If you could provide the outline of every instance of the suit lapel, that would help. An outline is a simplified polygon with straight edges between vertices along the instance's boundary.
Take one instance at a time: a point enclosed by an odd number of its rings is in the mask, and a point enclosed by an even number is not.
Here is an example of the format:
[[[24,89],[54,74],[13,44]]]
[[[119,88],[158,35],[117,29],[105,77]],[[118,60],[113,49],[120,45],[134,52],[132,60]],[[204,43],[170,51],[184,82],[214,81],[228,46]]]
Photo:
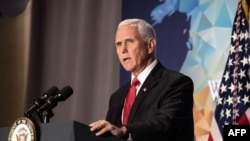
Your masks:
[[[120,94],[115,97],[115,102],[116,104],[119,103],[119,107],[116,107],[116,111],[113,113],[117,116],[115,116],[116,118],[114,119],[117,119],[116,124],[117,125],[119,126],[122,125],[122,121],[120,120],[122,115],[122,112],[126,96],[128,90],[130,86],[130,82],[129,82],[123,86],[118,93]]]
[[[121,90],[122,94],[119,101],[121,101],[121,105],[123,108],[126,97],[127,94],[130,86],[130,82],[125,85],[123,90]]]
[[[138,109],[143,102],[144,99],[152,89],[155,85],[156,86],[159,81],[160,80],[163,68],[163,67],[159,62],[154,69],[152,71],[147,78],[139,91],[139,92],[136,98],[133,106],[130,112],[130,113],[129,117],[128,122],[131,122],[134,118]]]

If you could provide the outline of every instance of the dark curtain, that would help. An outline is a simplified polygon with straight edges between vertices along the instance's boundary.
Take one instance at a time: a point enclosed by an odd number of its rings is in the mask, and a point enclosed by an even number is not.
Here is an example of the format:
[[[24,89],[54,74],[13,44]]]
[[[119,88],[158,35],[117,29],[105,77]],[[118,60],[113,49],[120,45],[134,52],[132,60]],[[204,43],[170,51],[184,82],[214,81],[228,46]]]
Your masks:
[[[75,120],[87,124],[92,121],[105,118],[109,97],[119,86],[119,63],[115,53],[114,38],[116,27],[121,18],[121,0],[57,0],[35,0],[28,2],[25,10],[18,15],[0,18],[0,44],[2,51],[0,57],[1,68],[0,71],[0,79],[2,94],[0,112],[0,126],[9,126],[29,108],[33,104],[34,98],[38,98],[48,89],[52,86],[56,86],[60,89],[68,85],[72,87],[75,92],[66,101],[60,102],[53,110],[55,115],[51,118],[51,122],[70,120]]]

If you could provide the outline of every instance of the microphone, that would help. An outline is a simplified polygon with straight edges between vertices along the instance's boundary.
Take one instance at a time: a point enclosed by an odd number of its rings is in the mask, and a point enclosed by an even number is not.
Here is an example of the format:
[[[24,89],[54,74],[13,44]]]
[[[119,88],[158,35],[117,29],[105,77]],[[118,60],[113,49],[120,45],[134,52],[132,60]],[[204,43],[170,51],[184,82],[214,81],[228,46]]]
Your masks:
[[[58,88],[54,86],[51,87],[51,88],[44,92],[44,93],[40,98],[36,99],[35,99],[34,103],[25,113],[25,115],[28,115],[32,113],[45,103],[45,101],[48,97],[56,95],[57,91],[58,93]]]
[[[65,87],[58,91],[56,95],[52,96],[50,96],[42,106],[37,109],[37,113],[38,111],[39,113],[49,109],[53,109],[56,105],[57,107],[57,103],[60,101],[64,101],[73,94],[73,89],[69,86],[65,86]]]

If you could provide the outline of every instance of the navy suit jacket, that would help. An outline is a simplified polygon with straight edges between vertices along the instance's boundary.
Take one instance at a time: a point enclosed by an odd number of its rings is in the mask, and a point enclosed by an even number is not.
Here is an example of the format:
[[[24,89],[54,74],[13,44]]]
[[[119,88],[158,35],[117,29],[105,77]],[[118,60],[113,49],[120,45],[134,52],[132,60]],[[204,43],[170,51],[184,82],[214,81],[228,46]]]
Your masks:
[[[130,113],[127,126],[126,126],[133,140],[134,141],[193,141],[194,139],[193,105],[193,81],[188,77],[178,72],[166,69],[159,62],[155,67],[148,76],[140,89]],[[121,118],[125,97],[130,85],[130,81],[112,94],[109,103],[109,107],[107,115],[106,120],[117,126],[122,126]]]

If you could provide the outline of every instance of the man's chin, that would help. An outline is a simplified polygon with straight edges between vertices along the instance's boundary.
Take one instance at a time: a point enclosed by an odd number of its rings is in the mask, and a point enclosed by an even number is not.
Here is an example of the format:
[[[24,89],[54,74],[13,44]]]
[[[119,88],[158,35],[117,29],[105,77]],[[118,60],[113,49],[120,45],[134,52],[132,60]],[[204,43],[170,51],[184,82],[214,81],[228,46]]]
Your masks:
[[[133,70],[133,68],[129,66],[123,65],[124,70],[126,70],[128,72],[132,72]]]

